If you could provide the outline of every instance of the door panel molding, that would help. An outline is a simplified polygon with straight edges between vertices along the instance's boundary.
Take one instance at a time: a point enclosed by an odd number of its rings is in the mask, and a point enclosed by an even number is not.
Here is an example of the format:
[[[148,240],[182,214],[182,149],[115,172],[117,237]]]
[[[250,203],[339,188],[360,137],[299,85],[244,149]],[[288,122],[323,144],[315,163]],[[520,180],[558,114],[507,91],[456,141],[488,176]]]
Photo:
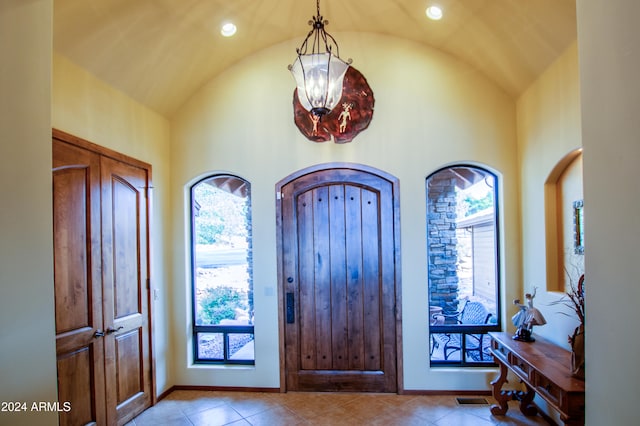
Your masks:
[[[403,392],[402,363],[400,247],[399,180],[392,175],[368,166],[351,163],[328,163],[313,166],[293,173],[276,184],[278,273],[281,389],[317,389],[331,377],[330,390]],[[295,325],[287,324],[285,294],[297,291],[295,306]],[[358,320],[367,326],[366,333],[361,332],[365,327],[357,325]],[[331,291],[322,288],[322,284],[331,286]],[[316,280],[320,285],[306,284]],[[299,348],[299,353],[287,348]]]

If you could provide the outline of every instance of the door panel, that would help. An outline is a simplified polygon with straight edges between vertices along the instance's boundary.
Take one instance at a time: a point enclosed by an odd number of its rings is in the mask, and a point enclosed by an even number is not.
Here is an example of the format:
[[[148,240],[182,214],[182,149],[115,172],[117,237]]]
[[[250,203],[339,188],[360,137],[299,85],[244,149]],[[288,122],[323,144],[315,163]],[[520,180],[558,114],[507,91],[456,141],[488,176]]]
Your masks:
[[[141,314],[142,287],[139,252],[141,231],[137,218],[140,213],[139,190],[117,176],[112,176],[112,212],[111,217],[114,222],[112,228],[113,258],[113,278],[115,284],[126,284],[124,285],[114,285],[114,311],[115,319],[121,319],[133,314]]]
[[[90,257],[87,231],[91,232],[91,227],[77,226],[77,224],[85,224],[91,219],[89,206],[90,190],[88,186],[90,169],[84,166],[69,168],[57,171],[53,180],[55,198],[54,203],[54,213],[56,234],[54,238],[57,246],[65,249],[58,252],[56,264],[54,282],[58,283],[55,300],[56,322],[56,334],[92,326],[91,314],[92,294],[91,280],[88,274],[90,270]],[[73,228],[73,232],[68,232]]]
[[[99,335],[103,330],[100,243],[100,189],[99,156],[95,154],[62,142],[53,140],[53,214],[54,244],[54,280],[57,366],[58,374],[58,397],[60,402],[71,401],[73,408],[70,412],[60,412],[60,425],[94,423],[105,424],[105,404],[103,349],[104,339]]]
[[[397,390],[397,323],[395,313],[397,288],[395,267],[397,236],[395,232],[394,182],[364,171],[347,169],[331,169],[309,173],[283,185],[281,191],[281,255],[283,294],[291,293],[296,304],[294,322],[285,324],[285,375],[287,390],[342,390],[392,392]]]
[[[144,392],[144,378],[142,372],[145,365],[141,365],[141,359],[142,335],[139,329],[134,329],[127,333],[117,336],[115,340],[116,350],[116,359],[118,375],[117,378],[117,388],[118,392],[117,399],[118,403],[126,401],[140,393]]]
[[[362,191],[362,222],[361,226],[363,257],[363,268],[362,272],[364,276],[363,291],[364,295],[363,299],[364,315],[361,329],[368,331],[364,335],[365,370],[376,370],[381,369],[383,364],[382,343],[382,328],[381,307],[391,311],[396,307],[392,304],[385,304],[381,299],[384,288],[380,273],[381,265],[382,249],[379,245],[381,238],[378,227],[380,219],[378,197],[376,193],[369,191]]]
[[[115,413],[115,419],[108,419],[122,425],[151,404],[151,374],[148,319],[149,303],[147,283],[148,275],[147,255],[148,251],[147,230],[147,197],[148,179],[146,170],[105,157],[101,157],[103,271],[104,319],[108,334],[105,339],[106,386],[111,392],[107,392],[107,413]]]
[[[72,402],[72,409],[67,412],[60,412],[60,425],[84,425],[104,419],[104,410],[101,416],[97,415],[96,398],[92,382],[94,378],[91,373],[96,362],[95,345],[91,346],[87,345],[75,351],[62,354],[57,357],[58,385],[58,396],[60,403]],[[103,420],[97,424],[105,424]],[[101,353],[97,358],[101,359]]]
[[[331,260],[330,267],[330,307],[331,317],[329,322],[331,326],[331,341],[326,343],[331,347],[332,359],[331,365],[337,370],[347,370],[349,357],[347,343],[349,338],[347,326],[350,320],[347,308],[346,267],[346,259],[345,206],[344,195],[345,189],[344,185],[333,185],[328,187],[329,191],[328,198],[328,207],[329,217],[326,223],[330,225],[329,229],[323,231],[328,233],[329,239],[329,252]]]
[[[346,197],[355,203],[355,207],[346,211],[345,218],[346,242],[347,290],[348,297],[347,308],[351,314],[351,320],[347,324],[349,338],[348,343],[349,356],[348,369],[364,370],[365,354],[364,339],[365,339],[364,328],[365,306],[360,301],[364,299],[363,251],[362,233],[357,231],[362,228],[362,218],[360,213],[361,199],[361,189],[349,186],[346,190]]]

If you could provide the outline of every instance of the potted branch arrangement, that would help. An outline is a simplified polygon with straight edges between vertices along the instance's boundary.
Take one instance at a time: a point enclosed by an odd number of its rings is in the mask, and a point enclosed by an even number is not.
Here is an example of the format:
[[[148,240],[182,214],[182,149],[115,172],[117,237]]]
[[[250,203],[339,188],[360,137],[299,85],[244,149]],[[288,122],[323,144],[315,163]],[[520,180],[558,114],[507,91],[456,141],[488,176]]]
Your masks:
[[[580,322],[579,326],[575,328],[573,335],[568,336],[568,342],[571,346],[572,350],[571,357],[571,375],[577,378],[585,379],[585,346],[584,342],[585,320],[585,305],[584,282],[585,277],[583,273],[579,278],[577,286],[570,279],[570,290],[561,298],[551,304],[562,304],[573,310],[577,316]],[[570,315],[564,312],[559,312],[564,315]]]

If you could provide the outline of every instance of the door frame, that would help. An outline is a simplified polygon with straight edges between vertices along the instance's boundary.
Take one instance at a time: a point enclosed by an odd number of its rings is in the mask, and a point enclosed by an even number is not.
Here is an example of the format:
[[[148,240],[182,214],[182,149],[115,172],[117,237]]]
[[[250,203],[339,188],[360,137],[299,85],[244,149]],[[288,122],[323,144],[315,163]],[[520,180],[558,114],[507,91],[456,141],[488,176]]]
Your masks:
[[[283,187],[293,181],[305,175],[321,171],[328,171],[345,169],[372,174],[389,182],[392,187],[393,224],[394,270],[395,306],[396,362],[397,394],[404,394],[403,368],[402,329],[401,267],[400,222],[400,202],[399,179],[384,171],[362,164],[343,162],[331,162],[314,165],[297,171],[285,177],[275,184],[276,196],[277,272],[278,319],[280,362],[280,392],[286,392],[286,372],[285,323],[286,317],[284,300],[285,290],[284,261],[282,227],[282,203],[281,192]]]
[[[151,164],[145,162],[94,143],[61,130],[52,127],[52,138],[93,152],[102,156],[145,170],[147,175],[147,187],[146,208],[147,214],[146,227],[145,231],[146,235],[147,257],[146,267],[147,285],[146,292],[148,311],[147,316],[149,332],[148,341],[149,346],[151,406],[154,406],[158,402],[158,398],[156,388],[156,363],[154,347],[154,338],[152,314],[154,308],[150,290],[152,277],[151,274],[151,255],[152,251],[151,244],[151,238],[152,204],[152,168]]]

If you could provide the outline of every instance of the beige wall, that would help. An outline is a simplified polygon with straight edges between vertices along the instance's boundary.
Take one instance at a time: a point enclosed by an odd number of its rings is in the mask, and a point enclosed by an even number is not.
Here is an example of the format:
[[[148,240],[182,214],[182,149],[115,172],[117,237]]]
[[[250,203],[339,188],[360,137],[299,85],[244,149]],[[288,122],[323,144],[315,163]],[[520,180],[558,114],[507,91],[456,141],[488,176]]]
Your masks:
[[[425,178],[438,168],[454,162],[481,164],[497,172],[502,179],[503,220],[502,249],[504,260],[502,277],[505,301],[517,296],[512,290],[519,277],[515,102],[472,69],[437,51],[399,39],[375,34],[335,34],[345,55],[354,58],[354,65],[368,79],[376,100],[372,124],[350,144],[316,143],[306,140],[294,125],[292,109],[294,82],[286,67],[295,57],[295,42],[275,46],[246,59],[211,82],[185,105],[172,121],[172,192],[174,225],[174,290],[175,308],[172,319],[183,334],[176,334],[176,383],[195,385],[279,387],[279,371],[275,207],[275,183],[292,173],[314,164],[330,162],[354,162],[379,168],[400,178],[404,363],[404,382],[407,389],[486,389],[494,374],[487,369],[455,370],[430,369],[428,360],[425,204]],[[205,174],[222,171],[233,173],[251,181],[253,198],[254,274],[256,314],[256,368],[229,368],[191,365],[190,356],[190,288],[187,190],[190,184]]]
[[[169,243],[166,239],[170,232],[169,184],[170,180],[169,157],[169,142],[170,132],[168,120],[107,85],[59,54],[53,54],[52,126],[97,144],[152,164],[152,182],[151,253],[152,309],[154,348],[154,356],[156,364],[156,389],[159,394],[174,384],[171,376],[172,354],[170,342],[171,324],[167,319],[167,313],[172,310],[169,287],[170,265],[169,259],[171,255]]]
[[[557,166],[571,153],[581,147],[581,137],[580,100],[577,43],[573,43],[537,80],[517,101],[518,151],[520,170],[520,188],[522,227],[522,259],[523,283],[522,294],[533,291],[533,287],[538,287],[535,303],[547,320],[547,325],[535,328],[534,332],[551,339],[557,344],[568,348],[567,337],[577,324],[577,320],[558,313],[561,309],[557,306],[548,306],[551,302],[560,298],[563,293],[556,291],[558,283],[549,283],[547,279],[547,242],[545,238],[546,216],[545,211],[550,203],[545,200],[545,184],[556,171]],[[509,306],[510,315],[516,312],[516,307]]]
[[[0,354],[0,401],[16,401],[27,403],[27,411],[14,413],[0,412],[0,425],[57,425],[57,412],[31,412],[31,403],[40,401],[57,402],[56,368],[54,332],[52,237],[51,188],[51,114],[50,97],[52,0],[1,0],[0,5],[0,50],[2,57],[0,68]]]
[[[640,375],[637,360],[640,349],[640,341],[636,327],[640,320],[638,305],[640,297],[638,242],[640,238],[638,222],[640,207],[640,187],[635,175],[640,157],[640,85],[637,78],[640,67],[640,52],[637,19],[640,14],[640,3],[636,0],[578,0],[578,35],[581,84],[585,213],[586,217],[586,273],[587,321],[586,326],[587,424],[594,426],[609,424],[627,425],[636,424],[638,416],[637,392]]]
[[[538,287],[534,303],[547,320],[547,325],[534,328],[534,332],[568,349],[567,337],[579,323],[576,316],[568,309],[560,305],[549,305],[563,296],[563,284],[558,278],[563,269],[562,236],[567,225],[560,213],[565,202],[561,184],[563,173],[579,153],[581,146],[581,136],[580,97],[577,43],[573,43],[519,98],[517,104],[518,150],[520,177],[523,287],[520,294],[532,292],[534,287]],[[577,181],[582,179],[582,168],[580,163],[580,167],[572,167],[567,176],[572,189],[566,188],[572,195],[577,191],[576,186],[582,193],[582,185]],[[544,400],[536,397],[536,402],[559,423],[559,416],[545,404]],[[511,316],[517,309],[511,304],[508,311]],[[583,256],[577,256],[580,266],[584,267]]]

